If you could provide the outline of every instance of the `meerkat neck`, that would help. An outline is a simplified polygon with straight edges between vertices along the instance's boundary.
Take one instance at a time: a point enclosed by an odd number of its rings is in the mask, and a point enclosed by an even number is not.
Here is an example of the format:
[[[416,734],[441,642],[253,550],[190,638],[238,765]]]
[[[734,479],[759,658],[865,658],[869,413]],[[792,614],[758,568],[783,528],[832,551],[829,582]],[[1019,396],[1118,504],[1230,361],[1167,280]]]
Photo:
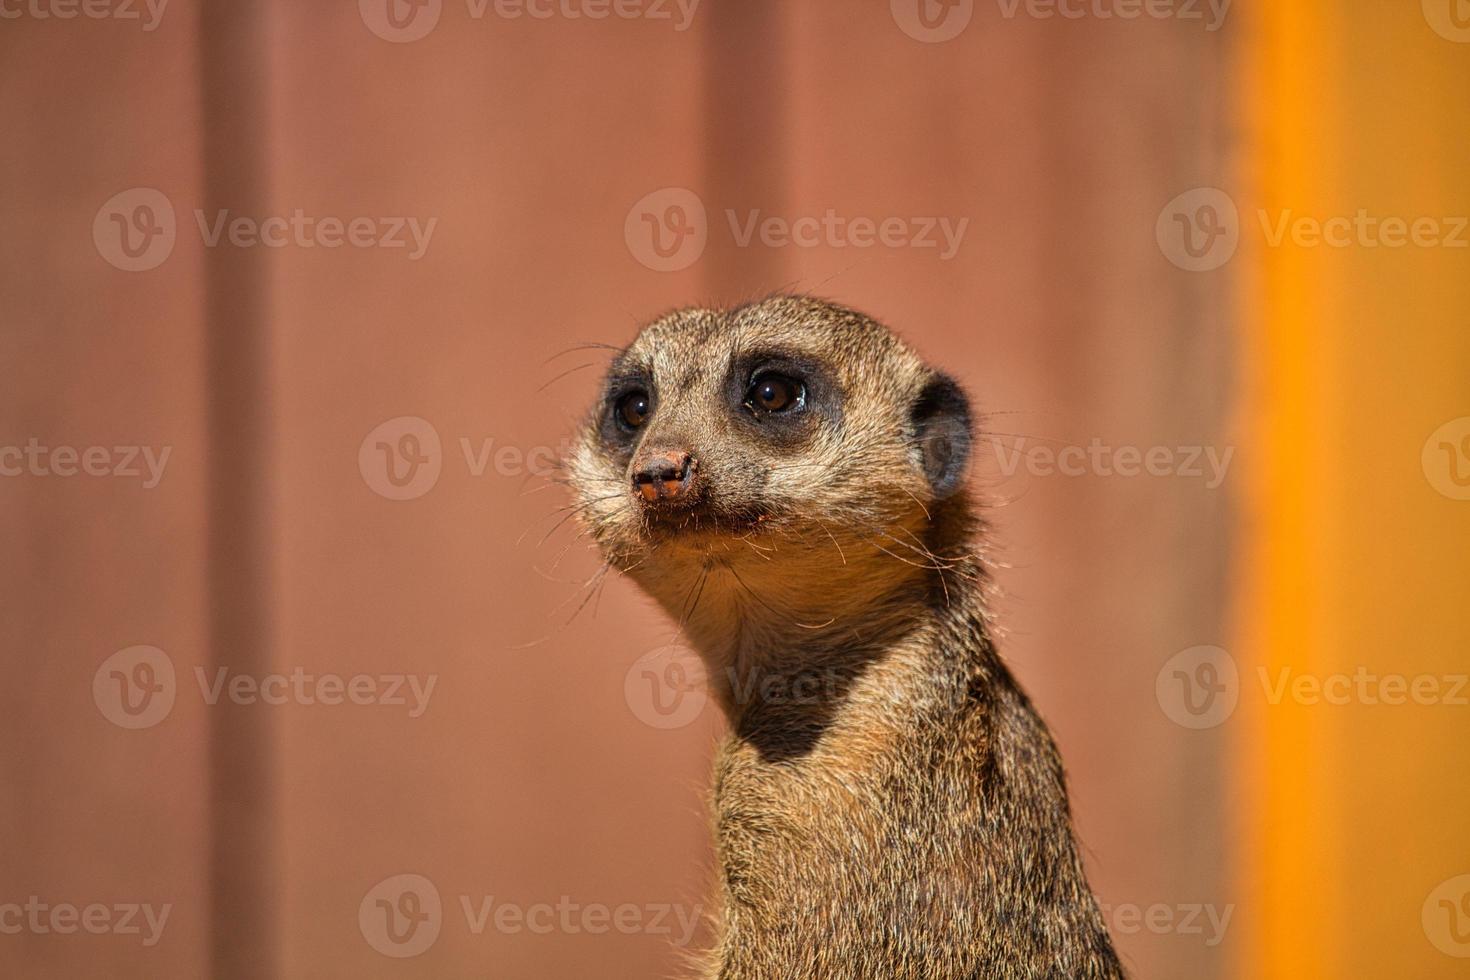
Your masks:
[[[937,533],[923,548],[924,560],[902,561],[878,551],[871,560],[882,565],[879,573],[859,566],[847,578],[833,573],[823,590],[807,590],[808,604],[794,612],[780,597],[764,601],[732,570],[715,570],[706,584],[707,604],[689,630],[705,659],[711,690],[726,714],[735,737],[749,742],[769,761],[791,760],[826,742],[830,749],[855,738],[877,746],[929,712],[964,699],[970,679],[997,666],[984,611],[985,573],[981,562],[959,545],[947,546]],[[968,528],[967,514],[965,520],[935,527],[957,534]]]

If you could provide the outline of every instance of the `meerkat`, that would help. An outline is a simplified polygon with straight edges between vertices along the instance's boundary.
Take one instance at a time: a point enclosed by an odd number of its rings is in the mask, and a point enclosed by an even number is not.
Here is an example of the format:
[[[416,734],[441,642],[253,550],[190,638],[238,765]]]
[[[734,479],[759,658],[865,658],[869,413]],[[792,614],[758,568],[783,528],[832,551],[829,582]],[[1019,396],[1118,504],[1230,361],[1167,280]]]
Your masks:
[[[883,325],[855,311],[810,297],[780,296],[729,310],[687,309],[663,315],[617,353],[568,464],[575,509],[610,567],[624,572],[668,613],[704,662],[712,693],[728,718],[729,734],[717,752],[711,804],[720,896],[716,940],[701,975],[726,980],[789,978],[1047,978],[1089,980],[1124,976],[1074,842],[1062,762],[1044,723],[997,653],[989,609],[987,564],[976,550],[983,529],[964,481],[972,438],[969,400],[952,378],[932,369]]]

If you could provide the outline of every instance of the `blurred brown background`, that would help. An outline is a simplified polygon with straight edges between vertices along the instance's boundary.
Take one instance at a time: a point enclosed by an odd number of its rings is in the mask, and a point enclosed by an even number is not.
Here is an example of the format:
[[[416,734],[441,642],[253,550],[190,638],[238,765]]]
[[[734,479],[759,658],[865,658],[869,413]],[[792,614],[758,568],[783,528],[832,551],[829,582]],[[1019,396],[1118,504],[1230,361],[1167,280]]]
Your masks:
[[[1004,651],[1055,730],[1070,768],[1078,831],[1121,950],[1138,977],[1222,978],[1241,965],[1236,938],[1259,909],[1236,899],[1230,726],[1203,734],[1172,723],[1154,696],[1159,666],[1181,649],[1228,642],[1237,477],[1040,475],[1005,454],[1052,445],[1229,449],[1239,372],[1235,272],[1195,275],[1161,255],[1154,226],[1166,202],[1190,188],[1232,186],[1241,138],[1231,79],[1246,23],[1213,19],[1008,17],[1006,5],[815,2],[561,3],[534,8],[449,0],[174,2],[96,18],[30,6],[0,24],[0,444],[77,448],[171,450],[159,480],[119,475],[64,477],[64,459],[0,482],[0,636],[8,681],[0,690],[0,901],[172,905],[162,935],[0,934],[0,975],[33,977],[659,977],[680,973],[681,914],[706,904],[711,867],[702,805],[715,708],[672,728],[643,698],[638,660],[673,631],[622,581],[576,615],[579,586],[597,566],[555,512],[565,500],[538,472],[589,401],[601,354],[576,345],[627,342],[640,322],[675,304],[736,302],[782,288],[809,290],[873,312],[967,384],[987,416],[975,480],[990,493],[1004,571]],[[236,674],[436,679],[420,715],[408,704],[209,703],[220,667]],[[440,897],[436,938],[412,959],[382,955],[372,934],[379,884],[404,873],[425,876]],[[497,905],[636,906],[631,928],[517,928],[475,921],[488,897]],[[741,236],[752,214],[842,219],[804,245]],[[140,644],[158,648],[152,682],[173,707],[143,728],[119,706],[148,700],[137,654],[103,662]],[[891,243],[852,245],[858,219],[901,219]],[[358,219],[362,243],[325,247],[322,219]],[[423,456],[421,482],[395,487],[383,465],[407,466]],[[1170,924],[1153,929],[1131,915],[1164,906]],[[933,217],[935,248],[907,240]],[[703,215],[705,239],[674,234]]]

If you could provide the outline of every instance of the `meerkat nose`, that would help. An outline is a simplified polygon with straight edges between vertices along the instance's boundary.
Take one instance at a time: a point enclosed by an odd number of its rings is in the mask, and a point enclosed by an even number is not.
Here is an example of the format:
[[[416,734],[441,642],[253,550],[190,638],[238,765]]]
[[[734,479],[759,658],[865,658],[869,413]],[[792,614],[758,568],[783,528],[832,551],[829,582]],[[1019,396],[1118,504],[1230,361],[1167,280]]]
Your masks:
[[[688,496],[693,482],[694,460],[688,452],[678,451],[651,451],[641,456],[635,463],[632,479],[635,488],[646,502],[674,501]]]

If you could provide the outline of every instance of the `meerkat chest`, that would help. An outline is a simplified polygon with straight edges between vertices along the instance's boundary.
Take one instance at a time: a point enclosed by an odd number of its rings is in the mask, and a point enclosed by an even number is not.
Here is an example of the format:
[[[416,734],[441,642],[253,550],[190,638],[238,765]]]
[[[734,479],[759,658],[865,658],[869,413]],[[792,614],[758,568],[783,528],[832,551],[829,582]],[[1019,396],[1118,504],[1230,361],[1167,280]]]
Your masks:
[[[729,746],[722,755],[715,795],[717,842],[727,885],[736,900],[782,904],[794,895],[820,893],[839,903],[843,894],[872,896],[925,876],[930,857],[947,848],[945,839],[960,828],[941,826],[935,817],[945,808],[934,804],[935,788],[929,775],[884,759],[841,759],[815,754],[811,758],[767,761],[749,746]]]
[[[908,978],[973,975],[976,962],[967,937],[974,932],[974,915],[982,903],[978,839],[961,825],[944,822],[935,800],[938,789],[924,772],[904,772],[885,764],[834,768],[830,760],[787,761],[774,765],[736,747],[724,753],[716,789],[717,845],[724,890],[725,970],[721,975],[734,978],[783,976]]]

